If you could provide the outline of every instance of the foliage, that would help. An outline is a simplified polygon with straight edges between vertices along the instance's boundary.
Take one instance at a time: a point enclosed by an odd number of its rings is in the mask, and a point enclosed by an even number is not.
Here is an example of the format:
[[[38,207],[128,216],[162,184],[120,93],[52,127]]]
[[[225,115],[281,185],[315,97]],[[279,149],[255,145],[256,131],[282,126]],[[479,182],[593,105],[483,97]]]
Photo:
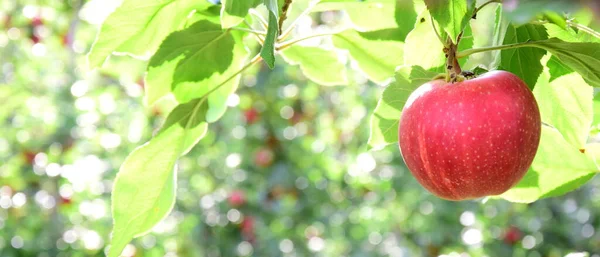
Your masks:
[[[17,1],[0,2],[0,65],[0,97],[4,102],[0,142],[0,256],[162,256],[305,255],[338,256],[395,255],[435,256],[463,251],[473,256],[524,256],[532,248],[538,256],[559,256],[575,250],[600,253],[594,228],[598,226],[597,180],[592,180],[600,165],[598,103],[594,87],[600,87],[600,39],[590,8],[573,4],[564,9],[561,1],[512,1],[503,5],[496,1],[294,0],[286,13],[281,10],[289,1],[225,1],[221,4],[202,0],[123,0],[120,5],[107,1]],[[436,199],[420,188],[405,168],[397,147],[385,147],[397,142],[397,125],[405,100],[415,88],[446,70],[443,48],[458,43],[459,64],[465,68],[481,70],[505,69],[519,75],[532,89],[540,107],[544,125],[540,150],[525,178],[506,194],[481,201],[457,203]],[[506,236],[515,227],[524,234],[513,240]],[[243,195],[243,200],[231,200],[234,193]],[[558,11],[569,10],[565,18]]]

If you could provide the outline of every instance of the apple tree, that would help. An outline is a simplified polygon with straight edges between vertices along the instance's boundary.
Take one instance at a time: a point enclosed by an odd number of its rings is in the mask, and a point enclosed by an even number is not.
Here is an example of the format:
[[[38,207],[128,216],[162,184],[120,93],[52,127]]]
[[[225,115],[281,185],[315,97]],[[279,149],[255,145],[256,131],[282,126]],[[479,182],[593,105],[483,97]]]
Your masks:
[[[371,136],[364,146],[375,151],[398,142],[399,123],[409,97],[416,89],[432,80],[444,81],[450,88],[486,77],[486,73],[501,70],[514,74],[534,97],[539,109],[539,131],[524,131],[538,134],[539,139],[530,141],[532,152],[518,176],[502,190],[484,194],[514,202],[530,203],[543,198],[561,195],[580,187],[599,171],[600,144],[589,139],[598,132],[595,116],[594,87],[600,87],[600,34],[589,27],[594,14],[577,12],[583,6],[594,2],[550,1],[507,1],[427,0],[423,1],[381,0],[356,1],[352,0],[228,0],[217,3],[201,0],[124,0],[103,23],[87,56],[89,69],[102,67],[110,56],[125,55],[147,60],[144,81],[144,105],[169,105],[167,118],[151,139],[131,152],[121,165],[112,190],[113,231],[108,256],[117,257],[133,238],[146,234],[169,214],[175,202],[177,190],[176,167],[179,159],[189,153],[206,135],[227,110],[227,101],[238,88],[242,76],[263,64],[274,70],[283,63],[299,66],[304,76],[315,83],[324,86],[349,84],[349,67],[356,67],[372,82],[387,86],[370,118]],[[334,26],[317,33],[306,34],[302,28],[305,17],[323,13],[344,13],[348,26]],[[263,166],[271,165],[273,153],[260,150],[256,157]],[[495,172],[496,163],[486,163],[485,158],[480,163],[470,162]],[[506,159],[518,161],[520,152],[505,151]],[[256,110],[247,110],[247,123],[257,119]],[[229,200],[236,205],[246,200],[239,195]],[[509,99],[494,107],[499,109],[515,102]],[[506,119],[505,126],[518,126],[517,120]],[[437,118],[452,128],[448,115]],[[467,158],[461,151],[454,151],[450,157]],[[485,105],[503,92],[492,92]],[[472,119],[494,119],[494,113],[487,117],[480,115]],[[516,145],[521,134],[511,134]],[[488,133],[498,132],[503,127],[497,126]],[[536,129],[534,125],[515,129]],[[456,102],[446,106],[449,112]],[[421,109],[406,110],[419,113]],[[432,107],[422,103],[423,109]],[[466,98],[465,103],[476,100]],[[493,142],[501,145],[502,139]],[[476,176],[475,183],[483,176]]]

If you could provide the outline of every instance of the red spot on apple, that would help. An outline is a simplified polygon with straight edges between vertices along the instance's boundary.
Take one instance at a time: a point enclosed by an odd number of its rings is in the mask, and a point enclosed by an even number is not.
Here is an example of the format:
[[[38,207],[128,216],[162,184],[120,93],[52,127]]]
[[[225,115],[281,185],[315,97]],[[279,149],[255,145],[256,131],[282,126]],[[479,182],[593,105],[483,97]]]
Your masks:
[[[240,191],[232,191],[228,199],[229,204],[234,207],[238,207],[245,204],[246,202],[246,198],[244,192]]]
[[[247,123],[248,124],[252,124],[258,121],[260,117],[260,113],[254,108],[252,107],[244,111],[244,116]]]
[[[265,168],[271,166],[274,160],[274,154],[272,150],[268,148],[260,148],[255,154],[255,164],[260,167]]]
[[[449,200],[463,200],[501,194],[509,189],[523,177],[531,164],[538,148],[541,131],[541,122],[539,110],[533,95],[524,82],[513,74],[505,71],[492,71],[477,78],[452,84],[439,79],[423,85],[411,94],[404,108],[399,126],[399,145],[404,160],[408,168],[421,185],[438,197]]]
[[[505,232],[503,237],[503,241],[507,244],[511,244],[511,245],[515,244],[521,239],[522,235],[521,231],[517,227],[511,226]]]

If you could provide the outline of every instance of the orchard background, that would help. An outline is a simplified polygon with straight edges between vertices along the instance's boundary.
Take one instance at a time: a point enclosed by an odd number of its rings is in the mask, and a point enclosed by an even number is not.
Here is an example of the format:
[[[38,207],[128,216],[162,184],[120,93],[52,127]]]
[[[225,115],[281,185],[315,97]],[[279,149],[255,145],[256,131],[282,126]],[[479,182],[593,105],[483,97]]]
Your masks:
[[[343,256],[600,256],[600,180],[596,177],[600,156],[600,96],[596,96],[600,82],[600,7],[596,1],[465,1],[351,0],[291,1],[231,0],[223,4],[201,0],[4,0],[0,1],[0,249],[1,257],[105,256]],[[502,196],[459,202],[444,201],[430,194],[418,184],[404,165],[394,136],[403,101],[415,87],[445,71],[443,41],[455,37],[465,28],[458,47],[461,67],[477,74],[496,69],[512,71],[531,87],[539,103],[545,128],[536,161],[521,183]],[[508,44],[537,44],[537,48],[516,48],[472,54],[468,50]]]

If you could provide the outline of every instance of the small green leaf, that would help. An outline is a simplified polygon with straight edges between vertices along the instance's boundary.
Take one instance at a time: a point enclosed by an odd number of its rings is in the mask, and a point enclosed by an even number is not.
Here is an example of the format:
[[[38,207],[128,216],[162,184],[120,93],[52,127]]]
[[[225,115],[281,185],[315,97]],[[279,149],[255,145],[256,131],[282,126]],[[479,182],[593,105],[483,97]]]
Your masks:
[[[466,0],[425,0],[428,9],[432,16],[440,26],[442,30],[446,32],[455,44],[457,41],[457,37],[468,23],[472,14],[469,10],[468,5]]]
[[[335,51],[325,49],[318,47],[311,47],[296,45],[294,45],[281,52],[282,57],[289,63],[293,65],[300,65],[300,68],[305,76],[318,84],[327,86],[336,85],[344,85],[348,83],[347,78],[345,65],[339,59]]]
[[[87,56],[89,67],[94,68],[102,66],[107,57],[114,52],[125,53],[141,57],[146,57],[153,53],[167,35],[181,27],[187,18],[188,14],[194,9],[203,10],[213,5],[207,1],[201,0],[161,0],[157,1],[135,0],[125,0],[104,22],[90,51]]]
[[[382,82],[393,76],[395,71],[396,67],[402,64],[403,60],[404,43],[393,40],[366,39],[365,36],[373,36],[369,33],[360,33],[350,30],[333,35],[333,43],[336,48],[348,50],[350,55],[357,63],[361,70],[365,72],[370,79],[376,82]]]
[[[501,51],[501,58],[500,69],[508,71],[513,73],[522,79],[530,88],[534,87],[539,76],[542,73],[543,67],[541,63],[541,59],[545,54],[544,49],[528,48],[509,49]],[[547,34],[543,26],[537,25],[527,24],[519,27],[509,26],[504,39],[503,45],[526,42],[532,40],[542,40],[547,38]]]
[[[222,30],[220,25],[204,20],[200,20],[184,30],[173,33],[166,38],[155,55],[151,59],[147,69],[146,82],[146,103],[151,104],[171,92],[181,104],[196,98],[202,97],[215,88],[224,83],[234,83],[239,80],[239,75],[235,75],[243,65],[248,54],[242,42],[242,33],[238,31]],[[227,91],[227,86],[223,85],[219,90]],[[212,109],[213,100],[209,100]]]
[[[549,72],[544,72],[540,77],[533,91],[539,106],[542,120],[556,128],[563,136],[566,142],[577,148],[583,148],[587,140],[593,117],[593,88],[586,84],[578,73],[573,73],[562,76],[549,83]]]
[[[534,46],[536,46],[546,50],[559,59],[563,63],[576,72],[579,73],[588,84],[595,87],[600,87],[600,43],[590,43],[588,42],[584,43],[566,42],[556,38],[550,38],[552,39],[534,42]]]
[[[130,154],[122,165],[116,178],[112,194],[112,211],[114,224],[108,257],[118,257],[127,244],[134,238],[147,233],[170,212],[175,202],[176,180],[175,164],[178,158],[188,152],[205,134],[207,130],[207,124],[204,120],[207,107],[204,101],[198,99],[177,107],[170,113],[165,123],[157,135],[147,143],[137,148]]]
[[[221,2],[222,6],[220,17],[222,28],[229,28],[237,25],[243,21],[245,17],[248,13],[248,10],[257,6],[263,2],[262,0],[242,0],[244,1],[236,0],[224,0]]]
[[[277,38],[279,34],[278,22],[279,12],[277,0],[264,0],[268,10],[269,14],[267,34],[265,38],[264,43],[261,50],[260,55],[271,70],[274,68],[275,58],[275,45]]]
[[[431,24],[431,18],[426,9],[417,18],[416,23],[413,30],[407,35],[404,48],[404,65],[414,65],[423,67],[425,69],[437,68],[443,66],[445,62],[445,57],[443,51],[444,46],[440,41],[434,31]]]
[[[398,125],[404,105],[411,93],[420,86],[435,77],[438,73],[424,70],[421,66],[403,66],[396,72],[395,81],[388,85],[384,92],[375,109],[370,121],[371,130],[368,142],[369,148],[376,149],[380,149],[387,145],[398,141]]]
[[[588,181],[598,172],[598,168],[592,159],[588,155],[581,153],[579,149],[568,143],[556,129],[546,126],[542,126],[541,142],[538,151],[531,167],[522,180],[511,189],[500,196],[505,199],[514,202],[530,203],[542,198],[561,195],[576,189],[583,184]]]
[[[563,29],[567,29],[567,23],[564,17],[555,12],[551,11],[546,11],[543,15],[544,18],[550,22],[554,24]]]

